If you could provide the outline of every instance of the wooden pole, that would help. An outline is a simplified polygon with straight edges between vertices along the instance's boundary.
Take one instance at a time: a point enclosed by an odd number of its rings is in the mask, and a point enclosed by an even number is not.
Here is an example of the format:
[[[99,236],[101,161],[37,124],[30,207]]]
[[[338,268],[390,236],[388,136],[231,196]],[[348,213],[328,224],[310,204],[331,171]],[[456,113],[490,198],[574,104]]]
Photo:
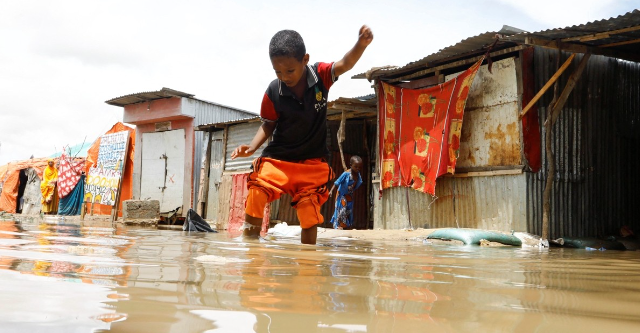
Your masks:
[[[130,136],[128,131],[127,133],[127,137],[125,145],[125,151],[122,163],[122,170],[120,180],[118,184],[118,187],[115,199],[115,203],[112,207],[111,221],[112,225],[117,219],[118,212],[119,208],[119,203],[121,195],[123,178],[126,171],[127,159],[129,156],[129,150]]]
[[[552,126],[556,121],[560,113],[569,96],[576,84],[578,79],[580,78],[587,64],[591,54],[588,53],[583,56],[577,68],[571,75],[568,80],[566,85],[557,101],[556,102],[553,107],[551,116]],[[546,119],[545,122],[549,122],[549,119]]]
[[[203,163],[204,167],[202,168],[201,173],[199,185],[199,192],[197,206],[196,211],[201,217],[205,218],[207,199],[208,201],[209,177],[211,156],[212,142],[212,131],[208,131],[208,138],[205,156],[205,159]]]
[[[551,146],[553,125],[554,125],[571,92],[575,86],[577,81],[580,77],[590,57],[590,53],[586,53],[583,57],[576,70],[571,75],[560,96],[556,98],[557,94],[557,83],[554,88],[554,97],[547,111],[547,118],[544,123],[545,131],[545,148],[547,156],[548,170],[545,190],[543,194],[543,214],[542,239],[546,241],[549,237],[550,203],[550,198],[555,176],[555,158]],[[559,50],[558,59],[559,64],[560,51]]]
[[[545,147],[547,163],[547,177],[543,194],[543,208],[542,227],[541,238],[546,241],[549,237],[549,227],[550,205],[550,197],[553,184],[555,169],[555,161],[553,153],[551,149],[551,142],[552,138],[551,131],[552,130],[550,122],[545,122],[544,126],[545,130]],[[551,110],[555,104],[557,97],[558,85],[557,82],[554,86],[554,96],[547,109],[546,118],[550,118],[552,113]],[[556,62],[558,67],[561,54],[561,50],[558,50]]]
[[[575,56],[573,53],[549,80],[542,88],[531,100],[523,109],[519,116],[521,119],[531,108],[557,80],[570,64]]]
[[[363,180],[366,182],[366,229],[369,229],[370,215],[370,202],[369,198],[371,189],[371,179],[372,181],[371,172],[371,167],[370,169],[371,161],[371,157],[369,154],[369,150],[367,130],[367,123],[366,118],[363,122],[363,142],[365,150],[367,154],[367,165],[363,166],[366,173],[366,179]]]
[[[343,172],[347,170],[343,152],[342,143],[345,139],[346,114],[346,112],[343,108],[342,113],[342,115],[339,130],[338,128],[337,138],[340,154],[343,168]]]

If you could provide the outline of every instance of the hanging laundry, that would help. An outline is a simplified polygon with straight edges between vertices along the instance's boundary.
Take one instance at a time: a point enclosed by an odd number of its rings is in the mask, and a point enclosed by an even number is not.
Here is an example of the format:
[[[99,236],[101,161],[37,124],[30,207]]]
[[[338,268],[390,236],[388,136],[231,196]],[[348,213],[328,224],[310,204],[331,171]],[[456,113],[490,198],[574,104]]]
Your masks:
[[[66,154],[67,147],[65,147],[59,161],[60,165],[59,166],[58,193],[60,198],[63,198],[73,191],[81,176],[85,166],[85,159],[75,159]]]
[[[398,186],[410,187],[416,190],[435,195],[436,178],[447,173],[454,173],[457,159],[465,104],[471,85],[484,57],[468,69],[456,77],[444,83],[429,88],[419,89],[402,88],[382,82],[379,85],[379,119],[380,139],[381,183],[383,189]]]

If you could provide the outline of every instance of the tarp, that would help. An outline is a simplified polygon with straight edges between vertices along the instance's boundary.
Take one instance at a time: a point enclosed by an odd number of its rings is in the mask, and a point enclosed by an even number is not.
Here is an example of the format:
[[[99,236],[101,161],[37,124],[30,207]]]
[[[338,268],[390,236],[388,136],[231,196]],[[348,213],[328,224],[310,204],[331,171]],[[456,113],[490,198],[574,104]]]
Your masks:
[[[121,185],[121,190],[120,199],[118,203],[118,216],[122,216],[122,202],[132,198],[133,161],[135,148],[135,129],[118,122],[111,129],[103,134],[109,134],[124,131],[129,131],[130,136],[124,173],[122,176]],[[89,148],[85,166],[85,172],[88,174],[90,168],[97,162],[100,144],[100,137]],[[111,214],[112,206],[99,204],[93,204],[93,208],[88,208],[88,213],[92,213],[98,215],[107,215]]]
[[[0,211],[4,211],[10,213],[16,213],[19,185],[19,179],[20,171],[24,169],[33,168],[36,172],[39,179],[42,179],[43,171],[47,164],[48,158],[35,158],[33,159],[18,161],[14,161],[0,167],[0,183],[2,183],[2,190],[0,194]]]
[[[186,219],[183,225],[183,231],[208,232],[218,232],[211,228],[208,222],[207,222],[192,209],[190,208],[187,214]]]
[[[81,157],[86,158],[89,149],[91,144],[91,141],[86,142],[80,143],[70,147],[66,145],[63,149],[63,151],[57,152],[49,156],[50,157],[60,157],[64,151],[67,155],[75,157]]]
[[[59,199],[58,215],[80,215],[83,201],[84,193],[84,183],[85,175],[81,175],[81,176],[73,190],[65,197]]]
[[[454,173],[457,159],[465,104],[471,85],[484,57],[468,69],[449,81],[429,88],[419,89],[402,88],[381,82],[379,89],[379,119],[380,141],[379,150],[382,174],[382,189],[398,186],[404,186],[435,195],[436,178],[447,173]]]
[[[26,169],[27,183],[22,197],[23,201],[22,206],[22,215],[31,215],[38,214],[41,210],[42,206],[41,201],[42,195],[40,186],[41,184],[41,180],[38,176],[36,170],[31,168]]]

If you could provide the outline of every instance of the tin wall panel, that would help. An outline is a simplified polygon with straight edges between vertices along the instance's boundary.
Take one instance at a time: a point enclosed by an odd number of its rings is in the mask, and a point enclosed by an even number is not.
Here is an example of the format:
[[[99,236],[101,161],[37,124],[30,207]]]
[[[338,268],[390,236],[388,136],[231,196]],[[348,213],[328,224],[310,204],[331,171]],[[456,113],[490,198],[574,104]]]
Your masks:
[[[247,171],[249,170],[254,159],[260,156],[267,143],[263,144],[252,156],[246,157],[240,157],[234,160],[231,159],[231,154],[235,148],[242,144],[249,144],[252,140],[257,132],[258,128],[261,126],[261,122],[256,122],[242,123],[228,126],[227,145],[225,159],[226,157],[224,171]]]
[[[396,187],[384,191],[382,200],[376,202],[381,204],[381,221],[376,221],[375,228],[392,229],[417,228],[448,228],[452,227],[485,229],[509,232],[513,230],[518,231],[526,231],[526,177],[524,173],[519,175],[506,175],[467,177],[442,177],[437,180],[436,193],[435,197],[411,189]]]
[[[638,192],[640,157],[637,148],[640,144],[640,94],[639,90],[640,64],[599,56],[592,56],[586,68],[566,103],[553,129],[552,149],[554,153],[556,170],[551,195],[550,238],[617,235],[621,226],[628,225],[637,231],[640,226],[640,221],[637,217],[640,209],[632,198],[640,197]],[[542,154],[543,166],[540,172],[527,176],[528,224],[531,232],[540,234],[542,227],[543,197],[547,177],[548,157],[544,148]],[[556,71],[558,51],[536,48],[534,55],[536,90],[540,89]],[[542,125],[546,119],[546,110],[553,97],[553,91],[544,95],[539,104],[539,118]],[[572,65],[565,72],[572,73],[583,56],[578,54]],[[559,93],[565,85],[569,74],[564,74],[559,81]],[[564,62],[570,54],[560,53],[560,63]],[[546,131],[542,126],[543,145]]]
[[[457,168],[522,165],[521,138],[518,116],[519,110],[516,71],[516,62],[514,56],[493,63],[491,74],[487,65],[481,66],[470,89],[465,109]],[[445,80],[450,80],[460,73],[445,76]]]

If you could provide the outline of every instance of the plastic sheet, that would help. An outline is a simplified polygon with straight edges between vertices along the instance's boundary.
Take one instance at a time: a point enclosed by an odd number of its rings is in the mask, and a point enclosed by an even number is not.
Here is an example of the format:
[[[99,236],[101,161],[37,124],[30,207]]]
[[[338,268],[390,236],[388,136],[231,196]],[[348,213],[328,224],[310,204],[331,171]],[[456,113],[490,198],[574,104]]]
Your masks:
[[[183,225],[183,231],[212,232],[218,232],[211,228],[209,224],[192,209],[190,208],[187,214],[187,216]]]

